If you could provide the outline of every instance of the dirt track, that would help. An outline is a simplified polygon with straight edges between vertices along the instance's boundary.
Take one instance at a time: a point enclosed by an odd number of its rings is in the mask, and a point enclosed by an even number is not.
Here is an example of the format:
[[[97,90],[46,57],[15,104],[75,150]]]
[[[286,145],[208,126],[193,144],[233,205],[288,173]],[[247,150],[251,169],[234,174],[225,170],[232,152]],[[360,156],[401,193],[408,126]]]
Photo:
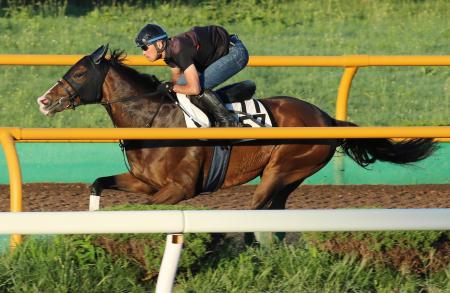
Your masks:
[[[308,185],[302,186],[292,193],[288,201],[288,209],[346,208],[361,207],[399,208],[450,208],[450,185],[349,185],[345,186],[327,185]],[[89,196],[88,185],[84,184],[64,184],[41,183],[37,184],[25,184],[23,191],[23,211],[84,211],[88,209]],[[250,207],[251,197],[256,185],[246,185],[219,191],[213,194],[200,195],[192,199],[181,202],[180,204],[206,207],[214,209],[246,209]],[[128,203],[132,204],[139,203],[144,204],[149,200],[149,195],[137,194],[115,191],[105,191],[102,196],[101,207]],[[0,185],[0,211],[9,211],[9,185]]]

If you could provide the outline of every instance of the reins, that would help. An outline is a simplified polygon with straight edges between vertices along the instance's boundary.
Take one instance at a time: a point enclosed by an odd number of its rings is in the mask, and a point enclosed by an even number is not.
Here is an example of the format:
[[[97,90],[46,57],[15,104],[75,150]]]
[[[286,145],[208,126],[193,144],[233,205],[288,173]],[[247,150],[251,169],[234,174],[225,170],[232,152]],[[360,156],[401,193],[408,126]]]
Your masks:
[[[144,98],[148,98],[157,97],[158,95],[162,97],[161,99],[161,103],[164,95],[160,94],[161,93],[154,91],[156,92],[152,92],[139,96],[132,96],[121,98],[116,100],[103,102],[99,102],[98,104],[104,105],[108,105],[118,103],[126,102],[131,101],[137,99]]]

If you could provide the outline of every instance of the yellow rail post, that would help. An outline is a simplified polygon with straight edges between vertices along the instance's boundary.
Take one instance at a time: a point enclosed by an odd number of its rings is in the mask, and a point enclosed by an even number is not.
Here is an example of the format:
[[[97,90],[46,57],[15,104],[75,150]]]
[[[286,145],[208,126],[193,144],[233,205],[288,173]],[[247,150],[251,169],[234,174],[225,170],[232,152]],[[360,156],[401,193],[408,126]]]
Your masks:
[[[336,103],[336,119],[341,120],[347,120],[348,99],[351,86],[353,79],[357,72],[358,67],[346,67],[340,82]],[[334,156],[335,158],[333,168],[334,166],[334,178],[336,183],[340,185],[344,184],[345,160],[344,154],[336,152]]]
[[[19,158],[15,146],[15,142],[13,137],[8,131],[0,129],[0,139],[3,149],[4,150],[8,168],[10,188],[10,212],[22,212],[22,179]],[[22,239],[22,235],[13,234],[10,239],[10,247],[12,251],[17,244],[21,243]]]
[[[346,67],[344,71],[343,75],[341,79],[338,91],[336,106],[336,119],[341,120],[347,120],[347,116],[348,100],[350,90],[353,79],[357,72],[358,67]]]

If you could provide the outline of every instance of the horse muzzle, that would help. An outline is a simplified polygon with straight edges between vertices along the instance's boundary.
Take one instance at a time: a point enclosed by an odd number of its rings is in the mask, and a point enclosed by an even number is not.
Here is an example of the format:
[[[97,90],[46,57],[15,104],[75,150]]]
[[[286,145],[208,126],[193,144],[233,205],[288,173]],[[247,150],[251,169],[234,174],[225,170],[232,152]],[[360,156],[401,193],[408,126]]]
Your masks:
[[[61,98],[54,102],[50,100],[43,96],[37,99],[37,104],[38,102],[40,112],[47,116],[51,117],[55,115],[56,112],[59,112],[70,106],[70,102],[68,98],[65,97]]]

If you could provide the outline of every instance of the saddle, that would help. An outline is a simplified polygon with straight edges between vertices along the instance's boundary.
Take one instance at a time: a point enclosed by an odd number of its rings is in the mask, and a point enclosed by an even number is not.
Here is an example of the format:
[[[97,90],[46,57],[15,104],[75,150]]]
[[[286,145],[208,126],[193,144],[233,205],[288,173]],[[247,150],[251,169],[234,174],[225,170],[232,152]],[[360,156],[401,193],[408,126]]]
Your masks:
[[[239,102],[250,99],[253,97],[256,91],[256,84],[250,80],[246,80],[241,82],[236,83],[223,87],[215,91],[220,97],[225,104]]]

